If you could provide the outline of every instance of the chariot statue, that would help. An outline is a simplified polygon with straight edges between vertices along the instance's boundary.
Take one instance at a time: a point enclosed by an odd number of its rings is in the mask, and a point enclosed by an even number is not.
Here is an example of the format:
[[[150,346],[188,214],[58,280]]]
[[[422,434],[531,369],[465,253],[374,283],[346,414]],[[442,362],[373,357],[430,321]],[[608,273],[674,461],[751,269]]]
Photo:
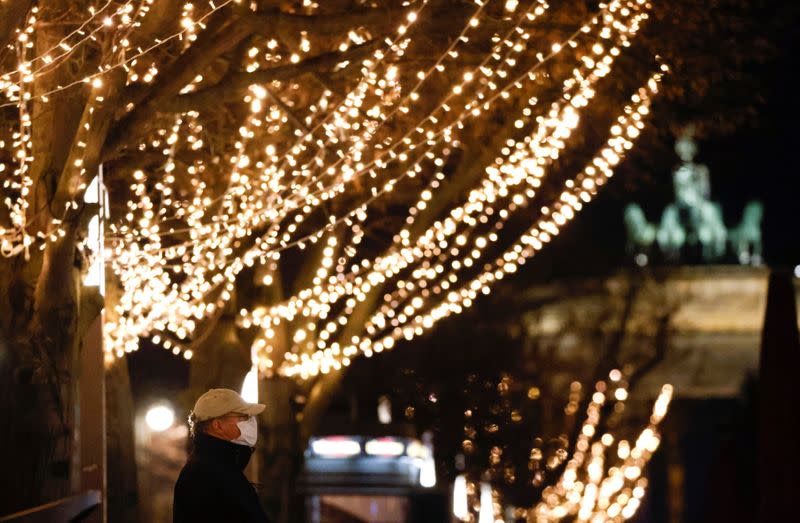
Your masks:
[[[694,127],[686,128],[676,141],[675,150],[681,161],[673,172],[674,201],[665,208],[657,225],[649,222],[643,209],[633,202],[625,208],[625,223],[628,234],[628,250],[641,266],[640,260],[648,260],[656,248],[664,260],[673,263],[702,261],[708,263],[721,262],[730,252],[739,263],[757,265],[761,263],[761,220],[763,213],[762,203],[754,201],[747,204],[740,224],[730,229],[726,228],[721,205],[711,200],[710,172],[707,166],[694,162],[698,148],[694,138]]]

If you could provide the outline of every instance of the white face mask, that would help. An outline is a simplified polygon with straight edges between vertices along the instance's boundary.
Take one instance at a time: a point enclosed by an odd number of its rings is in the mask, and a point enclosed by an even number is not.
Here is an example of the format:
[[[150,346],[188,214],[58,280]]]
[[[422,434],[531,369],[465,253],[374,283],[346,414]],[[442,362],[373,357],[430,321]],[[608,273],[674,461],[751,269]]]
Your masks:
[[[232,443],[234,443],[251,447],[255,447],[258,434],[258,429],[257,422],[254,416],[251,416],[246,420],[238,422],[237,425],[240,431],[240,436],[232,440]]]

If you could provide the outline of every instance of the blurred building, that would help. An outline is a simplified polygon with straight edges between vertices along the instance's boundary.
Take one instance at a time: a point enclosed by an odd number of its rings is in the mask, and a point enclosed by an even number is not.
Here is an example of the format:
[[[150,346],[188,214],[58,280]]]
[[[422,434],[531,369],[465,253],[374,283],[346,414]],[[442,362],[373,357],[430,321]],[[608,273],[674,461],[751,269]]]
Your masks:
[[[350,402],[347,408],[333,408],[322,430],[310,440],[305,454],[304,467],[299,483],[306,500],[306,522],[311,523],[402,523],[417,521],[448,522],[448,485],[437,482],[432,445],[429,436],[417,437],[412,426],[392,422],[391,407],[385,397],[378,401],[377,417],[368,415],[357,418]]]

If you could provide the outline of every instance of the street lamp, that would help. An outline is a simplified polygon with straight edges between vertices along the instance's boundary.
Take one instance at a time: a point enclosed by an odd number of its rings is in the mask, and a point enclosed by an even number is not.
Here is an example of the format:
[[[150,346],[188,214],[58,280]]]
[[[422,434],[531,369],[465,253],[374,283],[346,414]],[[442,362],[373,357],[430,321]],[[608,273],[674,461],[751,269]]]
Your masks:
[[[162,432],[172,427],[175,419],[175,413],[171,407],[162,404],[153,406],[148,410],[145,416],[145,422],[150,429],[155,432]]]

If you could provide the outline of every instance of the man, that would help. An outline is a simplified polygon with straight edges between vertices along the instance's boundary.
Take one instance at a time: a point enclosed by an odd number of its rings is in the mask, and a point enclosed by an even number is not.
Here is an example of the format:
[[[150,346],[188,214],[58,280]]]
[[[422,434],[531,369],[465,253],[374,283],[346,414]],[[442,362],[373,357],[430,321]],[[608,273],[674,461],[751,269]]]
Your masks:
[[[243,473],[256,445],[258,429],[255,416],[264,411],[265,405],[248,403],[235,391],[227,389],[211,389],[198,399],[189,418],[193,442],[193,450],[177,481],[174,491],[173,514],[173,523],[217,523],[221,522],[242,523],[264,523],[268,521],[254,489]]]

